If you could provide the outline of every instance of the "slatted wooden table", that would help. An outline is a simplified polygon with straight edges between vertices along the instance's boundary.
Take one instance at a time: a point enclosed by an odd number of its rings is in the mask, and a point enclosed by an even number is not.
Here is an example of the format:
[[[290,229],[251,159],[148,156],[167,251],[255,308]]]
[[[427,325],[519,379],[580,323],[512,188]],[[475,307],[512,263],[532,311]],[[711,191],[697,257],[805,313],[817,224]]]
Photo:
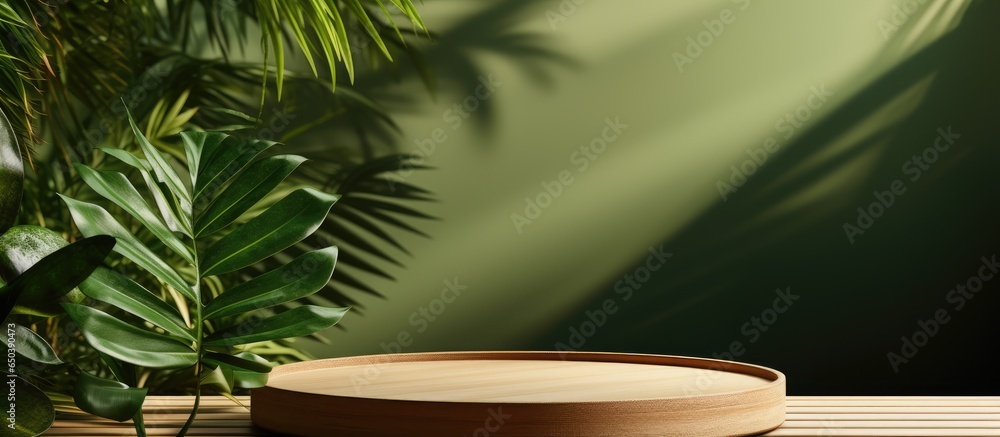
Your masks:
[[[789,396],[786,421],[782,427],[766,436],[1000,436],[1000,397],[839,397]],[[188,436],[256,436],[269,435],[252,427],[248,410],[223,397],[207,397],[202,399],[202,408]],[[192,403],[192,397],[160,397],[150,396],[143,408],[149,436],[174,435],[187,417]],[[56,422],[46,435],[59,436],[120,436],[135,435],[130,423],[121,424],[82,414],[59,413]],[[249,408],[249,397],[241,397],[240,401]]]

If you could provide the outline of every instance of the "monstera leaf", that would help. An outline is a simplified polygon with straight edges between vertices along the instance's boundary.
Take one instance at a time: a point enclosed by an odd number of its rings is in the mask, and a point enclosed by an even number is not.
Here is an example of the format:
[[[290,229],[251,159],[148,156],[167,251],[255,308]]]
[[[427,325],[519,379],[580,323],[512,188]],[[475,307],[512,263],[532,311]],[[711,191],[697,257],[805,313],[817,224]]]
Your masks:
[[[318,292],[330,281],[337,255],[336,247],[324,248],[305,253],[288,263],[219,293],[210,293],[204,282],[212,276],[224,275],[265,260],[309,236],[320,226],[338,197],[309,188],[298,188],[264,209],[257,207],[305,158],[291,155],[259,156],[276,144],[269,141],[240,139],[216,132],[181,132],[186,160],[180,167],[149,143],[129,116],[142,156],[119,150],[104,151],[134,169],[142,183],[138,189],[125,174],[77,165],[76,170],[90,188],[126,213],[156,240],[160,253],[147,246],[103,206],[63,197],[79,230],[86,236],[111,235],[119,241],[114,250],[150,275],[138,281],[110,269],[100,268],[79,287],[85,295],[147,322],[139,325],[97,308],[69,303],[63,305],[92,347],[119,363],[154,368],[183,368],[195,366],[200,385],[227,396],[233,388],[261,387],[272,365],[260,356],[237,350],[241,345],[313,334],[336,324],[348,309],[303,305],[276,314],[269,309]],[[140,284],[162,283],[190,302],[189,322],[167,301]],[[127,378],[118,377],[119,382],[131,385]],[[172,265],[164,259],[184,260]]]

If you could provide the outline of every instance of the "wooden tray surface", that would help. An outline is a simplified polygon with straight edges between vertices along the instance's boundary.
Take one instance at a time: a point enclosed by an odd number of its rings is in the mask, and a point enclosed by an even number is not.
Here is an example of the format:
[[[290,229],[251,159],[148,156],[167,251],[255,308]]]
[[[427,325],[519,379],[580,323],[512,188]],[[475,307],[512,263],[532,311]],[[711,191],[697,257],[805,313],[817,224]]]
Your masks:
[[[267,430],[296,435],[407,436],[484,436],[751,435],[775,429],[785,420],[785,379],[781,373],[763,367],[726,361],[670,356],[577,352],[448,352],[434,353],[378,355],[313,361],[282,366],[273,370],[267,387],[252,391],[252,421]]]

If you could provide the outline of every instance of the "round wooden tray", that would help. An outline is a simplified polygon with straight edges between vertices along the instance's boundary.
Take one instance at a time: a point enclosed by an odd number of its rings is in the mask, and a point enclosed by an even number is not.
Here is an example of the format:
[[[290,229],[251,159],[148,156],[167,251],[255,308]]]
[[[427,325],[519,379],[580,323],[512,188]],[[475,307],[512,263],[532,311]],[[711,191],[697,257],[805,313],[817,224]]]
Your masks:
[[[725,436],[758,434],[780,427],[785,417],[785,376],[779,372],[759,366],[719,360],[657,355],[576,352],[445,352],[364,356],[312,361],[275,367],[267,386],[251,391],[251,416],[254,424],[270,431],[303,436],[612,436],[633,435],[664,436]]]

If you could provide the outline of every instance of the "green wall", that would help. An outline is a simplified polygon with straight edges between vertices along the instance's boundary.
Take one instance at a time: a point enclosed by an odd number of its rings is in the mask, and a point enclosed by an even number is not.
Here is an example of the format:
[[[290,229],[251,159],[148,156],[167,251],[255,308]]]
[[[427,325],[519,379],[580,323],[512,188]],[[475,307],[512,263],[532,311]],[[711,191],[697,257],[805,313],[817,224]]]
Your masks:
[[[736,1],[495,1],[469,2],[429,0],[422,9],[429,27],[441,32],[432,66],[459,75],[455,59],[471,59],[482,75],[500,83],[487,96],[470,73],[431,100],[414,79],[403,82],[419,102],[396,115],[401,122],[398,151],[430,154],[425,161],[436,168],[403,177],[434,192],[441,201],[424,208],[443,220],[420,224],[434,238],[400,237],[413,256],[403,256],[405,268],[389,267],[397,281],[368,280],[388,298],[361,297],[363,315],[345,317],[346,331],[332,332],[333,344],[314,349],[322,357],[381,353],[404,333],[404,352],[469,349],[551,349],[568,341],[590,312],[611,298],[617,309],[580,348],[708,355],[739,339],[748,352],[738,358],[788,368],[806,390],[836,389],[836,369],[867,369],[868,375],[891,371],[885,354],[944,301],[949,284],[974,271],[979,256],[994,253],[983,244],[996,242],[994,196],[985,204],[997,182],[983,178],[996,156],[984,103],[997,87],[986,84],[994,68],[974,68],[996,37],[981,17],[996,7],[986,2],[950,1]],[[909,189],[864,233],[849,240],[842,223],[857,224],[857,208],[871,204],[874,190],[887,190],[896,178]],[[965,135],[919,180],[911,182],[901,165],[933,143],[939,127]],[[771,306],[778,288],[804,296],[754,343],[741,326]],[[615,285],[646,263],[650,248],[673,253],[628,301]],[[545,200],[546,187],[559,195],[532,220],[524,198]],[[687,46],[707,27],[720,31],[700,53]],[[821,370],[806,371],[804,352],[829,362]],[[731,166],[758,167],[741,187]],[[839,359],[854,338],[868,338],[851,359]],[[978,211],[975,219],[946,216],[944,211]],[[477,108],[458,122],[455,103]],[[458,280],[462,294],[444,293],[445,282]],[[951,234],[941,230],[964,223],[971,228]],[[690,55],[680,72],[675,54]],[[735,189],[721,196],[720,180]],[[895,18],[899,30],[883,34]],[[619,120],[618,129],[605,129],[610,120]],[[915,6],[909,15],[893,8]],[[755,156],[763,165],[744,164]],[[836,328],[837,321],[857,329]]]

